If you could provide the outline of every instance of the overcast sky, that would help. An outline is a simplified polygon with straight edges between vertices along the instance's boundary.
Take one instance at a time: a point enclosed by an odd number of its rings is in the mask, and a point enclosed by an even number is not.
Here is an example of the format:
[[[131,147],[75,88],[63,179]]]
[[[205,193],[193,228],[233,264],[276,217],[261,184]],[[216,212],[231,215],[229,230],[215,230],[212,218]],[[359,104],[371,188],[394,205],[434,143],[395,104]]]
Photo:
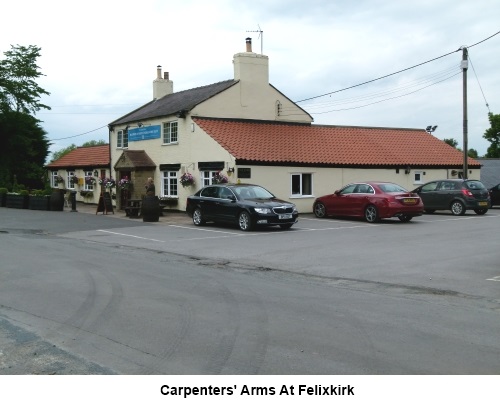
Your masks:
[[[36,45],[42,49],[38,64],[44,76],[38,83],[51,94],[41,101],[53,108],[37,115],[52,142],[51,151],[57,151],[73,143],[78,146],[89,140],[108,140],[107,124],[151,100],[157,64],[170,73],[176,92],[233,78],[233,54],[245,51],[245,37],[253,37],[253,51],[269,56],[270,83],[293,101],[310,100],[298,104],[312,115],[316,124],[412,128],[425,128],[429,125],[438,125],[434,135],[439,138],[455,138],[462,147],[463,133],[463,76],[460,67],[463,46],[468,46],[470,61],[467,75],[468,145],[483,156],[489,144],[482,136],[489,126],[487,102],[493,114],[500,114],[500,34],[490,37],[500,31],[500,5],[498,0],[373,0],[254,0],[250,1],[222,0],[144,0],[140,1],[88,0],[84,2],[27,0],[6,2],[2,6],[2,23],[0,27],[0,58],[13,45]],[[436,60],[410,70],[345,91],[341,90],[435,59]]]

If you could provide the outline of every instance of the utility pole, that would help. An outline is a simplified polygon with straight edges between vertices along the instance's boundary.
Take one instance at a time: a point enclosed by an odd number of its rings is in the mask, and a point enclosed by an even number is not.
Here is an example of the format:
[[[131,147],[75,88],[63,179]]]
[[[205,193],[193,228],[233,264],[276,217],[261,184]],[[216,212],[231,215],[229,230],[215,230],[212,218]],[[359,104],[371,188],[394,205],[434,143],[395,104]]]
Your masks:
[[[464,45],[462,48],[463,54],[462,56],[461,67],[463,71],[463,178],[464,180],[468,178],[468,128],[467,105],[467,80],[468,58],[468,53],[467,49]]]

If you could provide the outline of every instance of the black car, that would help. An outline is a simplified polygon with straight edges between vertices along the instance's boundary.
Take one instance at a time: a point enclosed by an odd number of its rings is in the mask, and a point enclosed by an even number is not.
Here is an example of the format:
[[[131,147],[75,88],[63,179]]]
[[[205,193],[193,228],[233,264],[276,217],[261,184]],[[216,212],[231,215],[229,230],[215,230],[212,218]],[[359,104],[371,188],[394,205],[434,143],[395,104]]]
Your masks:
[[[491,203],[491,207],[493,207],[495,205],[500,205],[500,184],[496,184],[498,185],[492,187],[488,190],[490,195]]]
[[[453,215],[464,215],[467,209],[472,209],[477,215],[484,215],[490,207],[490,197],[487,189],[480,181],[474,180],[452,179],[447,179],[443,180],[438,180],[429,182],[412,191],[420,196],[424,204],[425,212],[432,213],[437,210],[451,210]]]
[[[187,198],[186,211],[197,227],[209,222],[237,224],[242,231],[249,231],[258,226],[279,226],[283,229],[288,229],[298,221],[298,212],[294,204],[279,199],[263,187],[249,184],[225,184],[206,186]]]

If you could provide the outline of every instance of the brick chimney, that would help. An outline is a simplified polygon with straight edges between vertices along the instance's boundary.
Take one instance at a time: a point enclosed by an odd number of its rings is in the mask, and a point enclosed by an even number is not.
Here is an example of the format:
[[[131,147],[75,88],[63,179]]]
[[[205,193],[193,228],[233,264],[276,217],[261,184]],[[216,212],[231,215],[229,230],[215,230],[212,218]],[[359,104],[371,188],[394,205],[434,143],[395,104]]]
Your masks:
[[[169,78],[169,73],[165,72],[162,79],[162,66],[158,64],[157,69],[157,76],[153,83],[153,99],[158,99],[173,93],[173,82]]]

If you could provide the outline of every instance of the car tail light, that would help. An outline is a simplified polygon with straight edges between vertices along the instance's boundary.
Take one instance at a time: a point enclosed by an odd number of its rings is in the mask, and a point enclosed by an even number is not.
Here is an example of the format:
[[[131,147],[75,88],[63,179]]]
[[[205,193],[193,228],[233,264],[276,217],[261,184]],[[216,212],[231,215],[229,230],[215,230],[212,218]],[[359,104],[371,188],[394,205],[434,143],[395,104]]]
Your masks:
[[[474,196],[470,190],[463,188],[461,190],[463,195],[467,197],[474,197]]]

